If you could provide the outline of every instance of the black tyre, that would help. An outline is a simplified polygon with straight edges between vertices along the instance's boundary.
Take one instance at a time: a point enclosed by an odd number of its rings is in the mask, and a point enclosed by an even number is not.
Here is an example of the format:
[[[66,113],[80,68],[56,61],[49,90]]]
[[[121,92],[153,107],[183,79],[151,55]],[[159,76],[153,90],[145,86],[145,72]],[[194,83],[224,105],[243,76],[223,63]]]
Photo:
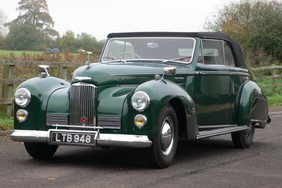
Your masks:
[[[169,166],[173,160],[176,152],[178,141],[178,123],[176,114],[172,106],[168,105],[162,112],[160,115],[158,123],[159,130],[158,134],[154,140],[153,141],[152,145],[149,149],[150,160],[153,165],[157,168],[165,168]]]
[[[238,132],[231,133],[233,143],[235,147],[240,148],[247,148],[252,144],[255,132],[255,126],[253,123],[248,130],[246,130]]]
[[[50,145],[43,143],[24,143],[26,150],[31,157],[35,159],[50,159],[54,155],[57,150],[58,146],[56,145]]]

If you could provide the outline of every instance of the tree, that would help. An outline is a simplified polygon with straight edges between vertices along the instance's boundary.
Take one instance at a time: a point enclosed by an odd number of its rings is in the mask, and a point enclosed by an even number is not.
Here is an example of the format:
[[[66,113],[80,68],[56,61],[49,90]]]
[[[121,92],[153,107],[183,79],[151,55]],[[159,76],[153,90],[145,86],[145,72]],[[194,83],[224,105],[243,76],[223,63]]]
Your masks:
[[[4,37],[6,33],[6,27],[4,26],[4,22],[5,23],[7,18],[6,17],[6,16],[2,10],[0,8],[0,47],[3,45],[4,41]]]
[[[77,52],[77,50],[82,49],[93,52],[96,55],[100,54],[103,47],[104,43],[103,41],[99,42],[96,39],[96,38],[91,35],[86,33],[78,34],[77,35],[72,31],[67,31],[64,35],[56,40],[57,46],[58,47],[62,50],[64,51],[66,50],[70,50],[73,52]]]
[[[6,32],[6,28],[4,24],[5,24],[7,18],[3,11],[0,9],[0,36],[4,36]]]
[[[37,30],[35,26],[21,24],[23,25],[15,25],[11,27],[9,32],[5,39],[5,43],[4,45],[6,49],[13,50],[36,50],[43,49],[45,37],[44,36],[39,30]]]
[[[78,48],[79,47],[83,48],[83,49],[88,51],[92,51],[94,46],[93,45],[94,42],[96,42],[96,38],[91,36],[90,34],[83,33],[79,35],[77,35]]]
[[[89,34],[83,33],[79,35],[77,35],[78,48],[82,48],[87,51],[90,51],[97,55],[100,54],[101,51],[104,43],[100,42],[98,42],[96,38]]]
[[[70,50],[74,52],[76,50],[77,46],[77,41],[75,37],[75,33],[71,31],[67,31],[59,40],[58,38],[58,42],[60,46],[63,50]]]
[[[255,59],[253,63],[258,63],[258,60],[254,57],[257,57],[261,52],[279,60],[280,62],[282,59],[282,52],[281,48],[282,40],[282,26],[281,22],[282,18],[282,3],[275,0],[243,0],[238,3],[231,2],[231,3],[223,7],[217,14],[214,20],[209,20],[206,24],[206,29],[214,31],[220,31],[227,34],[237,41],[241,46],[245,54],[251,53],[252,55],[251,59]]]
[[[34,26],[48,37],[53,37],[58,36],[58,32],[57,31],[53,29],[54,25],[54,22],[52,18],[49,13],[48,6],[46,2],[46,0],[22,0],[18,3],[19,5],[18,10],[20,11],[19,16],[14,20],[6,24],[11,27],[12,26],[19,24],[33,25]]]

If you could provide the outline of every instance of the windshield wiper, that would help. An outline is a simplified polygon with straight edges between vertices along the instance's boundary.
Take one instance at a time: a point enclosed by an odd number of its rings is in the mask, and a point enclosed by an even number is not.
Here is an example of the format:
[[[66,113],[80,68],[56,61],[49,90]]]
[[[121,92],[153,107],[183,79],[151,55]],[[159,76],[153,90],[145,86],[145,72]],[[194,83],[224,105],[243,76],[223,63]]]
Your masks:
[[[172,59],[164,60],[163,59],[162,64],[169,62],[186,62],[186,63],[190,62],[191,58],[191,56],[187,56],[183,57],[180,57]]]
[[[105,56],[104,55],[103,60],[106,59],[115,60],[119,60],[117,58],[109,56]]]
[[[127,61],[123,59],[116,59],[111,61],[107,61],[105,62],[105,61],[101,63],[119,63],[119,62],[126,63]]]

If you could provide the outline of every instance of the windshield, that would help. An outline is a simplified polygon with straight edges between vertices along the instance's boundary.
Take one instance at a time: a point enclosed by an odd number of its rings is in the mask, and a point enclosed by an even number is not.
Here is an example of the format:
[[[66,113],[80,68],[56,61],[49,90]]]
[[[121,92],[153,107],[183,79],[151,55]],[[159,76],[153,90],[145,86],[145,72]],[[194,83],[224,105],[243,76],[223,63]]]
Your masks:
[[[110,39],[107,43],[103,54],[101,58],[102,62],[112,61],[119,60],[141,60],[139,59],[146,60],[156,60],[160,61],[167,60],[177,61],[181,62],[188,63],[192,61],[192,56],[194,51],[195,41],[193,38],[184,38],[162,37],[132,37],[132,38],[129,37],[125,38],[114,38]]]

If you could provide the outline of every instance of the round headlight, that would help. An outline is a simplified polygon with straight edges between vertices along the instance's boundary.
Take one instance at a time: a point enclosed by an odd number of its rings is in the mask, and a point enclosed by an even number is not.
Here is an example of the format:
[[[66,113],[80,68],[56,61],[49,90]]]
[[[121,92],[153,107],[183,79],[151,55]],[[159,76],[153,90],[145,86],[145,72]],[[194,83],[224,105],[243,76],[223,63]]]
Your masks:
[[[29,90],[25,88],[22,88],[18,89],[15,93],[15,100],[16,104],[22,107],[26,107],[30,102],[31,98],[31,94]]]
[[[131,103],[134,109],[140,112],[144,111],[148,107],[150,103],[150,99],[148,95],[144,92],[143,91],[139,91],[137,92],[132,96]]]

